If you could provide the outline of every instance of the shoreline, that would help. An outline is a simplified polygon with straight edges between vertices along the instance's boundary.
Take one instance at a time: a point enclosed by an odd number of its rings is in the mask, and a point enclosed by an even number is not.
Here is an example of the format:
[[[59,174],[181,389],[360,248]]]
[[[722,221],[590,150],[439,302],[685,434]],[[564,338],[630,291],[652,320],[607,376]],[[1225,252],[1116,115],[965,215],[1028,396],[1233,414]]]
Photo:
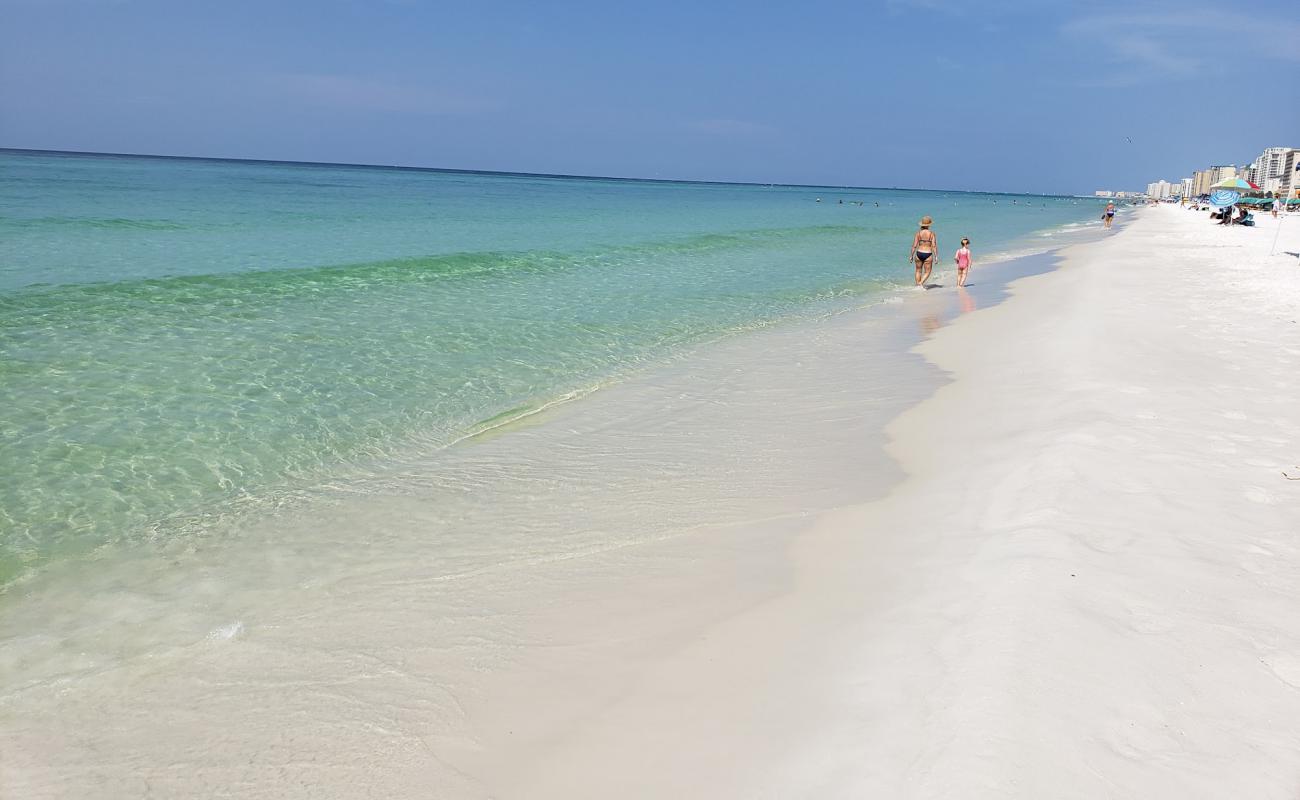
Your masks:
[[[8,582],[45,564],[127,540],[174,549],[223,538],[231,527],[305,497],[357,484],[486,425],[656,368],[701,345],[892,294],[900,279],[898,239],[915,223],[912,208],[939,203],[952,230],[983,231],[982,251],[1038,249],[1073,238],[1089,207],[1061,200],[1008,210],[989,198],[879,197],[879,209],[813,203],[812,190],[724,191],[546,182],[506,189],[476,179],[347,174],[326,178],[289,167],[204,170],[87,158],[64,164],[38,159],[18,171],[14,187],[51,185],[41,204],[22,208],[7,225],[15,244],[4,283],[3,344],[19,367],[0,390],[13,440],[5,450],[13,479],[0,492],[9,536],[0,536],[0,581]]]
[[[1300,497],[1278,474],[1298,437],[1247,432],[1252,414],[1184,401],[1174,422],[1159,424],[1149,405],[1187,397],[1182,355],[1159,371],[1143,360],[1118,384],[1111,346],[1131,341],[1158,349],[1186,338],[1159,325],[1204,308],[1205,294],[1194,294],[1156,320],[1117,278],[1140,284],[1125,259],[1137,236],[1188,239],[1202,267],[1244,271],[1294,262],[1261,256],[1271,236],[1211,243],[1206,238],[1255,232],[1213,231],[1200,215],[1170,221],[1147,213],[1105,241],[1068,250],[1059,270],[1018,280],[1007,303],[937,332],[916,349],[953,379],[890,423],[891,448],[908,477],[882,500],[836,509],[763,542],[788,544],[792,569],[777,592],[718,623],[681,637],[667,654],[637,667],[635,680],[603,695],[595,675],[575,681],[600,699],[557,728],[509,714],[493,719],[481,750],[456,763],[483,781],[483,796],[560,797],[617,792],[623,796],[1040,797],[1220,797],[1237,790],[1259,797],[1288,797],[1300,775],[1300,632],[1299,549],[1292,538]],[[1296,379],[1266,358],[1239,369],[1222,359],[1219,390],[1236,402],[1261,401],[1242,380]],[[1251,324],[1254,294],[1221,303],[1216,312]],[[1212,476],[1196,457],[1207,433],[1226,462]],[[1097,358],[1095,378],[1066,356],[1073,347]],[[1090,320],[1098,313],[1111,323],[1094,347]],[[1285,332],[1296,307],[1272,317],[1273,330]],[[1210,248],[1231,248],[1244,263],[1236,267]],[[1216,275],[1207,268],[1199,288],[1214,295]],[[991,358],[978,352],[996,342],[1014,343]],[[1277,409],[1296,395],[1283,393],[1262,403]],[[1112,305],[1089,305],[1073,298],[1086,292]],[[1186,350],[1218,342],[1216,330]],[[1131,259],[1156,257],[1140,246]],[[1052,376],[1026,375],[1030,364]],[[1047,308],[1072,310],[1060,320]],[[1297,416],[1281,416],[1295,432]]]
[[[913,294],[900,304],[734,341],[463,450],[486,478],[509,477],[508,494],[531,498],[500,519],[529,531],[557,504],[587,509],[585,527],[558,549],[518,550],[527,557],[458,572],[414,536],[445,510],[408,493],[438,477],[415,470],[340,518],[328,540],[287,536],[232,602],[214,560],[183,591],[198,600],[167,643],[154,642],[146,660],[0,701],[12,759],[3,780],[30,796],[130,795],[140,779],[179,796],[215,791],[243,774],[248,796],[283,795],[291,782],[309,796],[354,796],[358,787],[391,796],[572,798],[576,796],[1219,797],[1230,792],[1285,798],[1300,776],[1300,547],[1294,540],[1300,493],[1280,475],[1295,459],[1297,393],[1300,231],[1283,227],[1278,256],[1267,256],[1273,229],[1221,229],[1182,208],[1154,208],[1132,215],[1113,235],[1064,249],[1054,267],[1012,280],[1007,298],[968,314],[952,289]],[[117,623],[124,634],[153,612],[143,596],[171,594],[147,579],[106,587],[103,604],[129,603]],[[872,375],[855,368],[898,346],[887,329],[920,342]],[[519,472],[501,474],[494,447],[523,451]],[[58,697],[58,719],[43,718],[33,700],[48,690]],[[649,514],[667,527],[628,536]],[[576,478],[569,490],[551,482],[556,466]],[[1153,293],[1149,271],[1178,278]],[[342,536],[383,534],[349,550]],[[683,501],[718,492],[707,510]]]
[[[13,766],[4,780],[30,796],[69,796],[98,785],[129,796],[138,772],[178,793],[203,791],[193,773],[176,774],[162,765],[183,760],[219,777],[242,758],[270,747],[301,690],[318,697],[321,711],[302,718],[298,750],[342,766],[381,758],[391,741],[367,733],[318,738],[336,709],[352,707],[329,688],[378,662],[404,665],[369,679],[372,710],[352,718],[393,729],[390,709],[415,704],[426,711],[395,726],[404,741],[438,740],[439,764],[473,763],[484,754],[479,742],[520,726],[487,724],[501,709],[488,699],[550,670],[527,659],[549,657],[544,640],[583,638],[603,654],[582,687],[600,697],[615,697],[627,676],[615,644],[628,638],[616,629],[625,615],[638,618],[647,638],[639,647],[647,662],[781,594],[790,584],[790,566],[782,556],[796,532],[824,510],[886,493],[898,476],[882,450],[884,422],[932,391],[940,377],[906,349],[965,310],[952,291],[937,290],[719,343],[646,376],[460,449],[458,468],[497,484],[503,452],[516,452],[504,491],[517,508],[497,508],[497,518],[521,531],[546,531],[572,514],[542,525],[531,508],[579,503],[599,512],[549,547],[518,539],[508,561],[447,561],[427,539],[433,519],[462,514],[426,496],[443,468],[415,461],[375,483],[365,503],[351,506],[347,490],[330,493],[306,519],[272,519],[248,542],[215,538],[182,542],[155,557],[87,560],[11,595],[4,632],[12,683],[0,699]],[[431,781],[455,796],[480,797],[484,785],[462,779],[467,767],[438,768],[417,759],[373,778],[395,796],[416,795]],[[1006,293],[998,271],[1047,268],[1047,255],[985,267],[987,277],[968,292],[982,303],[995,302]],[[585,706],[585,700],[535,717],[556,725]],[[452,695],[434,694],[416,675],[436,676]],[[652,469],[653,482],[618,463],[629,458]],[[340,776],[314,784],[319,793],[339,793]],[[627,581],[653,577],[653,584],[626,596]],[[105,718],[115,719],[112,732],[84,739]],[[156,721],[187,734],[156,739]],[[569,475],[570,489],[552,485],[551,471]],[[239,730],[241,737],[214,741],[212,731]],[[22,627],[23,619],[43,619],[39,634]],[[687,596],[707,600],[707,608],[681,605]],[[622,529],[657,517],[658,528]],[[550,632],[538,618],[568,620]],[[804,384],[822,387],[810,402]],[[584,453],[611,456],[592,463]]]
[[[1272,230],[1218,230],[1191,212],[1156,208],[1104,241],[1070,249],[1056,271],[1017,280],[1006,303],[936,332],[916,349],[953,379],[889,424],[890,448],[908,476],[883,499],[829,511],[786,533],[792,567],[779,592],[681,641],[592,711],[545,735],[510,716],[494,724],[512,729],[460,764],[485,781],[483,796],[558,797],[613,793],[623,796],[1032,797],[1290,797],[1300,775],[1300,545],[1294,539],[1300,492],[1279,474],[1294,461],[1300,418],[1294,411],[1300,348],[1294,347],[1300,230],[1287,231],[1277,256],[1267,256]],[[1176,246],[1185,289],[1148,304],[1140,268]],[[1281,290],[1254,277],[1279,268]],[[1293,345],[1258,353],[1261,342],[1286,342]]]
[[[573,406],[589,397],[688,370],[682,366],[701,355],[728,348],[745,349],[749,337],[771,333],[780,336],[814,335],[819,326],[837,326],[842,320],[864,315],[884,326],[892,325],[893,304],[922,301],[910,288],[887,288],[849,300],[842,298],[820,300],[801,311],[767,321],[747,329],[733,329],[660,355],[649,365],[627,365],[592,384],[564,390],[559,396],[537,398],[537,405],[524,405],[512,416],[483,420],[433,446],[419,440],[390,446],[381,459],[362,459],[315,485],[290,482],[269,488],[264,494],[252,494],[179,509],[151,522],[140,531],[121,540],[128,546],[150,539],[165,540],[171,528],[179,529],[172,547],[186,548],[188,538],[224,538],[233,530],[258,524],[257,519],[280,509],[310,504],[322,495],[356,481],[347,493],[365,494],[365,481],[414,469],[436,470],[435,460],[459,447],[506,434],[513,430],[545,423],[557,413],[581,413]],[[982,258],[980,270],[995,270],[999,285],[1006,280],[997,270],[1005,270],[1008,264],[1030,263],[1037,259],[1048,259],[1071,240],[1097,234],[1085,223],[1073,223],[1033,232]],[[65,561],[98,561],[105,546],[111,552],[119,544],[100,542],[83,551],[72,547],[53,561],[38,557],[36,571],[17,572],[0,585],[0,598],[32,581],[41,581],[46,571],[66,569]],[[932,310],[926,314],[926,333],[942,324],[939,317],[958,313],[955,306],[945,311]],[[933,280],[955,280],[955,270],[943,266]],[[981,304],[987,302],[979,289],[971,294]],[[218,527],[209,527],[212,520],[229,518]],[[1054,237],[1059,241],[1043,242],[1041,237]],[[911,276],[899,270],[900,280]]]

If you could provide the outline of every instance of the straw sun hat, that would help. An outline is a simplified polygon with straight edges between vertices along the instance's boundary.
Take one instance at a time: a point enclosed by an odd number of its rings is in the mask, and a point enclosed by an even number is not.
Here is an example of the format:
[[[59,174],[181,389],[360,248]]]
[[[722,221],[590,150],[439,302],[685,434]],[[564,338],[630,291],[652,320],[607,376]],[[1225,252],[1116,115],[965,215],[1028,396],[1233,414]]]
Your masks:
[[[932,218],[928,215],[921,217],[920,224],[921,227],[927,227],[931,226],[933,222]]]

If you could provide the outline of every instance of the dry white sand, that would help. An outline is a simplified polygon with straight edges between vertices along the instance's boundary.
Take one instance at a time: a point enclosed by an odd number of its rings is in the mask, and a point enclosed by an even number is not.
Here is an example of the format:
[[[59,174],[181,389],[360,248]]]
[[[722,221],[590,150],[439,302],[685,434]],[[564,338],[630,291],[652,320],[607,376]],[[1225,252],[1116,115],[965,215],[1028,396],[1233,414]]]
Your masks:
[[[1279,223],[1259,213],[1257,229],[1214,227],[1204,214],[1167,206],[1150,209],[1108,241],[1074,249],[1056,273],[1023,280],[1008,303],[941,331],[920,349],[957,380],[892,425],[892,449],[913,477],[885,502],[841,516],[826,526],[893,531],[898,553],[882,568],[907,577],[887,607],[872,612],[856,673],[867,696],[856,711],[877,751],[859,750],[862,766],[843,760],[861,784],[897,797],[1287,797],[1300,793],[1300,484],[1282,475],[1300,476],[1300,219],[1285,220],[1276,255],[1268,256]]]
[[[500,797],[1294,798],[1300,790],[1300,484],[1282,475],[1300,473],[1300,216],[1286,221],[1276,256],[1267,256],[1278,223],[1261,214],[1258,229],[1213,227],[1205,214],[1163,206],[1148,210],[1101,243],[1073,248],[1057,272],[1022,280],[1006,303],[940,330],[920,350],[956,380],[891,425],[892,450],[911,476],[888,499],[828,514],[794,541],[796,572],[788,591],[637,661],[619,690],[563,728],[542,724],[529,745],[495,740],[469,772]]]

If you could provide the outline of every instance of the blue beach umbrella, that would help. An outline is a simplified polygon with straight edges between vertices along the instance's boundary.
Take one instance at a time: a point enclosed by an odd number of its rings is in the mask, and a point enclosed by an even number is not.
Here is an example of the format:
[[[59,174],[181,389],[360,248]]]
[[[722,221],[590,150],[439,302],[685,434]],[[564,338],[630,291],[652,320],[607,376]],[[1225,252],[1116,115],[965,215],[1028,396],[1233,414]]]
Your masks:
[[[1216,207],[1224,207],[1233,205],[1240,199],[1240,192],[1224,189],[1213,191],[1209,198],[1209,202]]]

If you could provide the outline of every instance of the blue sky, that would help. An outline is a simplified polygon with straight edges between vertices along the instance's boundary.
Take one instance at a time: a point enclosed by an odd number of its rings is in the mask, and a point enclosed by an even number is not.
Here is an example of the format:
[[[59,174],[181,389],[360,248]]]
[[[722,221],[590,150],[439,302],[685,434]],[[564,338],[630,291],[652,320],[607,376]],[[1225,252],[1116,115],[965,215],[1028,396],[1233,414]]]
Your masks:
[[[1300,15],[1291,3],[1136,2],[1100,4],[998,0],[858,0],[765,4],[750,2],[423,2],[419,0],[280,0],[209,2],[109,0],[0,0],[0,146],[386,164],[620,176],[1050,192],[1089,192],[1095,188],[1142,188],[1148,180],[1181,178],[1202,165],[1249,161],[1266,145],[1300,146]]]

